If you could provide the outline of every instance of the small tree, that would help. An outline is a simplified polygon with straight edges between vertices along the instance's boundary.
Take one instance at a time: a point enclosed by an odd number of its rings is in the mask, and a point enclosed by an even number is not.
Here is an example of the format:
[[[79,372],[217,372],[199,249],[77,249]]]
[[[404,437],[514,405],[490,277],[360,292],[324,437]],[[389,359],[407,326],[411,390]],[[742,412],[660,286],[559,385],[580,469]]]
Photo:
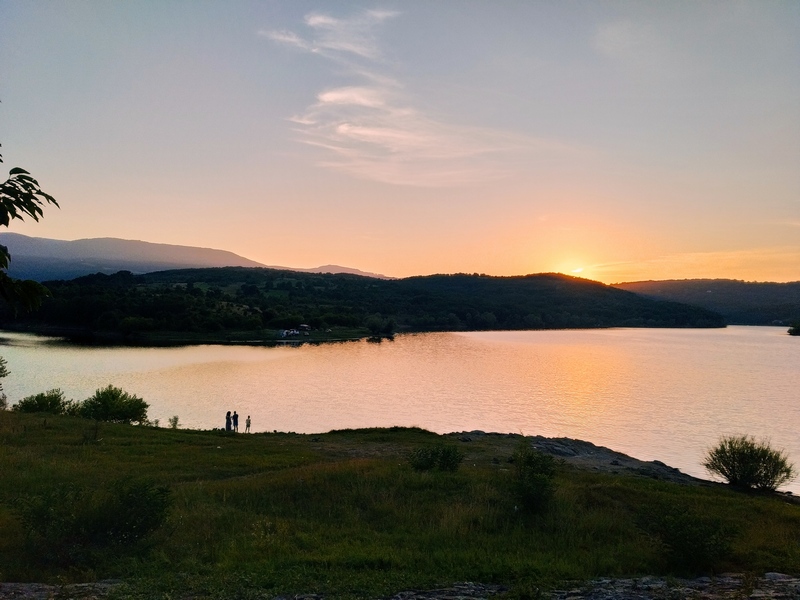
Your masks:
[[[789,463],[787,455],[782,451],[772,449],[767,441],[757,442],[752,436],[723,436],[714,448],[708,451],[703,465],[711,473],[722,477],[732,486],[744,488],[754,488],[764,490],[773,490],[795,478],[796,472],[793,464]]]
[[[551,456],[534,449],[527,440],[523,439],[512,456],[514,467],[514,489],[517,499],[524,510],[533,513],[538,512],[545,508],[552,498],[554,491],[554,479],[556,468],[555,459]]]
[[[37,180],[33,178],[29,172],[18,167],[10,170],[8,179],[0,184],[0,226],[8,227],[11,221],[15,219],[23,220],[26,216],[38,221],[43,215],[43,206],[48,203],[59,206],[54,198],[42,190]],[[31,310],[39,306],[43,298],[49,295],[47,288],[35,281],[14,279],[8,276],[7,271],[11,258],[9,251],[5,246],[0,245],[0,297],[15,309],[21,307],[26,310]],[[3,162],[0,154],[0,163]]]
[[[45,392],[25,397],[12,407],[14,411],[27,413],[44,412],[52,414],[62,414],[69,411],[72,402],[65,399],[64,393],[59,389],[53,389]]]
[[[42,207],[48,203],[58,206],[56,200],[42,190],[38,182],[25,170],[17,167],[10,170],[8,179],[0,184],[0,226],[8,227],[11,221],[15,219],[23,220],[26,215],[36,221],[43,215]],[[37,308],[43,299],[49,295],[49,291],[40,283],[30,280],[18,280],[11,277],[6,272],[9,266],[11,257],[7,247],[0,245],[0,299],[4,300],[15,311],[19,308],[30,310]],[[0,410],[5,410],[8,406],[7,398],[0,384]],[[5,359],[0,358],[0,379],[8,375]],[[0,153],[0,163],[4,162]]]
[[[460,463],[463,461],[464,455],[459,449],[454,446],[441,444],[431,447],[422,447],[414,449],[408,456],[408,461],[414,471],[428,471],[436,469],[440,471],[454,472],[458,470]]]
[[[105,388],[97,390],[94,395],[82,402],[77,409],[78,416],[102,421],[118,423],[137,423],[142,424],[147,423],[147,410],[149,406],[143,399],[128,393],[119,388],[110,385]]]

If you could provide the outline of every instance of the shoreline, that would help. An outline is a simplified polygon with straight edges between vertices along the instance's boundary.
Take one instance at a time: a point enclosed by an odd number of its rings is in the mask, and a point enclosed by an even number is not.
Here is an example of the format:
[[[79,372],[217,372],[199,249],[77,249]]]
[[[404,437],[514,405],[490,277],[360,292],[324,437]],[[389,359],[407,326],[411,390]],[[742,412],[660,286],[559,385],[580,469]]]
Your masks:
[[[312,332],[310,336],[302,336],[283,338],[274,334],[259,336],[254,332],[234,332],[220,336],[205,334],[192,335],[188,332],[175,333],[159,332],[165,335],[154,335],[145,333],[131,334],[85,330],[67,327],[56,327],[16,326],[5,324],[0,329],[0,336],[3,332],[32,335],[47,338],[49,343],[71,345],[81,347],[117,347],[146,348],[177,347],[211,345],[230,346],[276,347],[331,344],[362,341],[378,343],[385,341],[393,341],[396,336],[437,333],[527,332],[584,331],[623,329],[662,330],[692,330],[725,329],[732,325],[728,324],[713,327],[691,326],[641,326],[558,327],[534,329],[472,329],[444,330],[440,329],[396,331],[392,333],[375,335],[365,331],[345,330],[340,335]],[[753,327],[780,327],[766,324]]]
[[[537,435],[508,434],[478,430],[455,432],[440,435],[451,438],[463,443],[469,443],[476,439],[487,437],[523,438],[529,441],[536,450],[552,456],[568,465],[578,469],[613,475],[635,476],[684,485],[715,487],[730,487],[727,483],[692,476],[657,459],[645,461],[604,446],[600,446],[584,440],[564,437],[548,437]],[[800,504],[800,497],[791,491],[776,490],[768,493],[794,504]],[[752,489],[753,494],[765,493]]]
[[[534,448],[563,461],[567,464],[581,469],[614,474],[624,474],[635,475],[677,483],[693,485],[715,485],[716,482],[695,477],[682,472],[677,468],[668,465],[658,460],[644,461],[604,446],[600,446],[588,441],[572,438],[562,437],[552,438],[539,435],[522,436],[531,442]],[[456,432],[445,435],[467,443],[474,437],[517,435],[513,434],[489,433],[478,430],[469,432]]]

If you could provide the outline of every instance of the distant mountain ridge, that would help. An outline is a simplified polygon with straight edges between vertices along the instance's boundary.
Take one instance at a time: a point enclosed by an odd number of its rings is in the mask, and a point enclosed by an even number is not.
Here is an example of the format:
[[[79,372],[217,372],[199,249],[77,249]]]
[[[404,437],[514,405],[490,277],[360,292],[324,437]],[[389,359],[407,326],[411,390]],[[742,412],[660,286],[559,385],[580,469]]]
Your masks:
[[[316,273],[346,273],[378,278],[387,277],[337,265],[329,265],[308,269],[266,265],[224,250],[110,238],[90,238],[71,241],[34,237],[3,231],[0,235],[0,243],[8,248],[12,258],[8,274],[15,278],[41,281],[62,279],[66,280],[97,273],[111,274],[123,270],[138,274],[175,269],[221,267],[266,267],[276,269]]]
[[[785,283],[763,282],[749,282],[726,279],[689,279],[682,280],[644,281],[615,284],[614,287],[656,299],[683,303],[701,307],[721,314],[729,324],[754,325],[787,325],[800,319],[800,281]]]

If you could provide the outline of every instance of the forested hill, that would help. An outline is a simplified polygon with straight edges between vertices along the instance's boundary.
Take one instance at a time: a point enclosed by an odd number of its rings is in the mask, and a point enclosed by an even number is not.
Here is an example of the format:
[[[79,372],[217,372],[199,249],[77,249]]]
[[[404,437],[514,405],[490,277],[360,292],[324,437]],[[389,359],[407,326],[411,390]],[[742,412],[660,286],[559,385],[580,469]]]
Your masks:
[[[680,302],[700,306],[719,313],[731,324],[758,325],[786,325],[800,320],[800,281],[787,283],[752,282],[724,279],[694,279],[688,280],[647,281],[617,284],[615,287],[644,295],[656,299]]]
[[[620,326],[645,327],[724,327],[722,317],[702,308],[654,300],[588,280],[554,274],[502,277],[479,275],[440,275],[387,280],[344,274],[317,274],[258,268],[179,269],[141,275],[122,272],[112,275],[97,274],[68,281],[46,282],[53,296],[45,301],[39,311],[20,320],[6,313],[0,326],[53,332],[61,329],[86,335],[126,337],[129,342],[143,342],[159,335],[175,340],[220,339],[268,340],[276,336],[276,331],[307,325],[314,333],[311,339],[324,339],[340,330],[349,330],[351,335],[358,335],[410,331],[588,328]]]

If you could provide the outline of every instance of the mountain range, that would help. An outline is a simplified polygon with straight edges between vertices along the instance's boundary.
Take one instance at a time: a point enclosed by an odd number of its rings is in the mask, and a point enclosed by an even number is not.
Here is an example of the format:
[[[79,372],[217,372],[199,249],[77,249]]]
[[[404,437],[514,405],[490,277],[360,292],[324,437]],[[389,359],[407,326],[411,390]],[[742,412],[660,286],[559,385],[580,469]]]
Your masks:
[[[382,279],[391,279],[382,275],[331,264],[309,269],[266,265],[223,250],[110,238],[93,238],[70,241],[33,237],[3,231],[0,235],[0,243],[8,248],[12,258],[8,274],[15,278],[40,281],[65,280],[98,273],[111,274],[121,271],[142,274],[179,269],[193,269],[223,267],[255,267],[311,273],[349,274]],[[689,304],[717,312],[730,324],[761,325],[784,325],[800,320],[800,281],[787,283],[749,282],[726,279],[689,279],[684,280],[644,281],[614,284],[614,287],[654,299]]]
[[[12,259],[7,273],[14,278],[40,281],[68,279],[98,273],[111,274],[122,270],[138,274],[175,269],[221,267],[258,267],[314,273],[345,273],[385,279],[385,276],[338,265],[326,265],[308,269],[266,265],[224,250],[111,238],[93,238],[70,241],[33,237],[3,231],[0,235],[0,243],[8,248]]]

